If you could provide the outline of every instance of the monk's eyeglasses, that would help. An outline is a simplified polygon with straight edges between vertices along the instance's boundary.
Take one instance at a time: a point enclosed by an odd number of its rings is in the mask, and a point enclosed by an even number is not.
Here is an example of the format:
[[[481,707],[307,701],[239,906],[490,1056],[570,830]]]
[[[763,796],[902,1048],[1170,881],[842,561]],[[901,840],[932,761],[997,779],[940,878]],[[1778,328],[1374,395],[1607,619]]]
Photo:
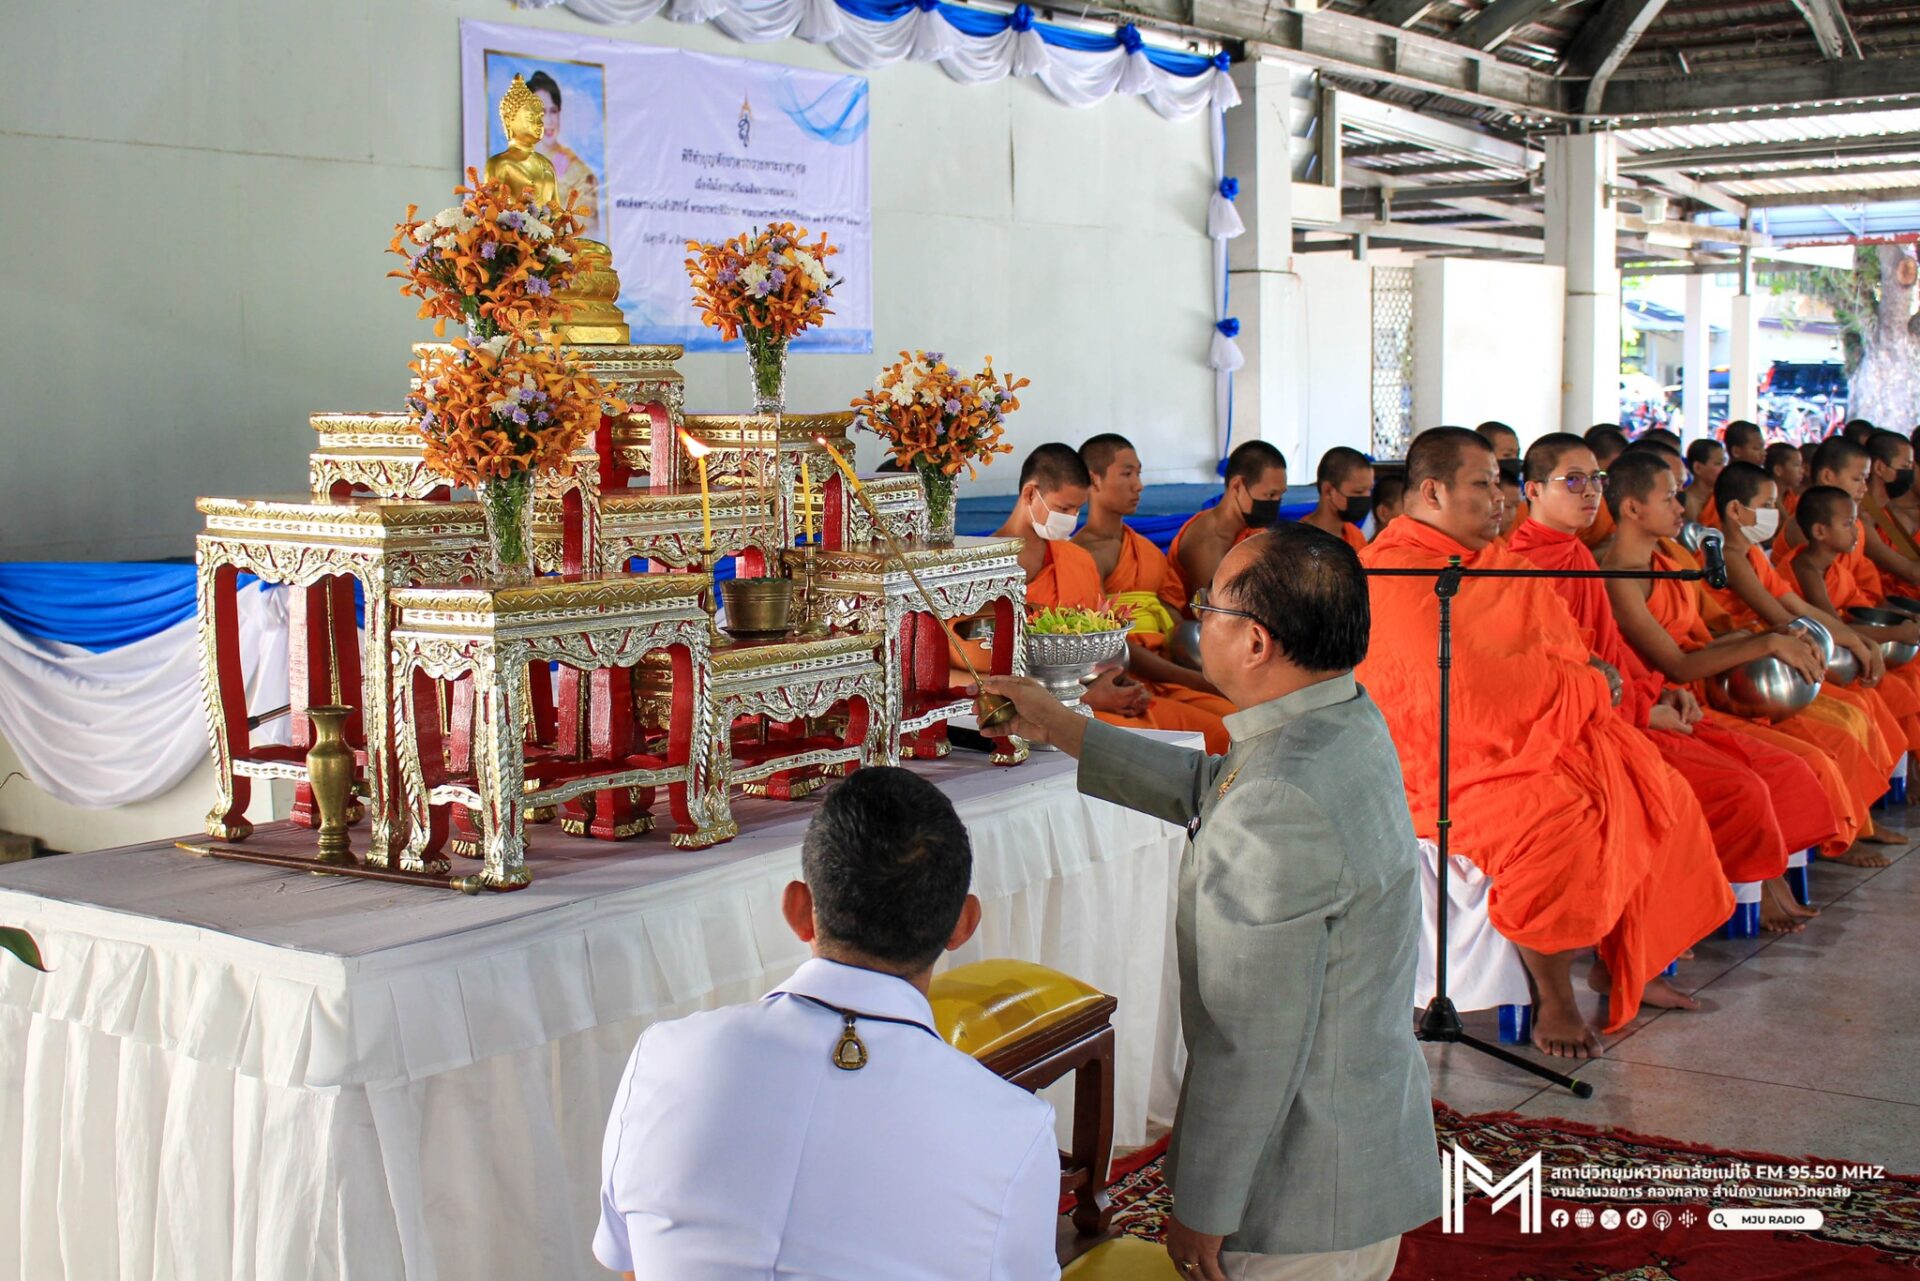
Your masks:
[[[1580,495],[1591,485],[1596,493],[1605,492],[1607,473],[1603,470],[1591,474],[1575,473],[1548,477],[1548,483],[1563,482],[1567,491],[1573,495]]]

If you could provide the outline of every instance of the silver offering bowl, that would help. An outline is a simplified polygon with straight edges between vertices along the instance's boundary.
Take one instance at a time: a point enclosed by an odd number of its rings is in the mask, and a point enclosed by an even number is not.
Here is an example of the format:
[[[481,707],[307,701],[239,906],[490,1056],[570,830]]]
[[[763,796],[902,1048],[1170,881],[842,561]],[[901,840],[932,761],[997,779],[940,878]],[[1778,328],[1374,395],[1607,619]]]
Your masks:
[[[1114,663],[1124,655],[1129,628],[1096,632],[1060,634],[1026,632],[1028,674],[1042,682],[1060,702],[1087,716],[1093,713],[1080,701],[1085,687],[1094,680],[1102,668]]]
[[[1878,626],[1900,626],[1913,620],[1907,615],[1897,611],[1872,608],[1856,607],[1847,611],[1850,620]],[[1886,667],[1890,670],[1903,666],[1920,654],[1920,644],[1887,640],[1879,643]]]
[[[1746,663],[1708,682],[1706,687],[1710,704],[1720,710],[1743,716],[1764,716],[1774,721],[1786,719],[1806,707],[1818,693],[1821,684],[1808,681],[1777,657],[1767,656]]]
[[[1861,674],[1859,661],[1852,652],[1840,646],[1822,623],[1808,616],[1800,616],[1793,620],[1788,629],[1810,636],[1814,639],[1821,651],[1826,670],[1826,679],[1843,686],[1851,685]]]

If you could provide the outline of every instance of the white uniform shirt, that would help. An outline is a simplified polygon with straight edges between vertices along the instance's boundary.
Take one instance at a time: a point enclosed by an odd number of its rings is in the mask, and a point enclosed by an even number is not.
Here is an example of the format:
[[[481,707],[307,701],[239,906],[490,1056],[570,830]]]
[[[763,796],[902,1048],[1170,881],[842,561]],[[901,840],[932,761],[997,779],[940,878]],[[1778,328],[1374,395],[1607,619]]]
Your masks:
[[[903,979],[815,958],[761,1001],[655,1025],[642,1034],[616,1095],[604,1144],[601,1218],[593,1249],[601,1263],[645,1281],[949,1281],[1036,1281],[1058,1277],[1054,1246],[1060,1175],[1051,1106],[1001,1079],[936,1037],[927,998]],[[844,1009],[912,1021],[917,1027],[860,1018],[855,1031],[870,1053],[866,1067],[847,1072],[829,1061],[845,1025],[842,1016],[793,994],[804,994]]]

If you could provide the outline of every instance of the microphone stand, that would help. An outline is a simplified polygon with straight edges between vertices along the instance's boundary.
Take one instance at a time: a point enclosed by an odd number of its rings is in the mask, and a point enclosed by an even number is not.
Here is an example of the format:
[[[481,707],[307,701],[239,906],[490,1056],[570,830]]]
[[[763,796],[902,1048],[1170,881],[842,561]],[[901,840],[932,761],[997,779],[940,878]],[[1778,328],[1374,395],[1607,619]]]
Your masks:
[[[1467,1033],[1448,992],[1448,938],[1450,851],[1450,692],[1452,661],[1452,603],[1464,578],[1547,579],[1608,579],[1705,581],[1717,588],[1726,584],[1717,538],[1702,545],[1708,561],[1706,569],[1677,571],[1469,569],[1455,555],[1444,568],[1363,569],[1369,577],[1432,577],[1438,606],[1439,742],[1437,841],[1438,857],[1436,919],[1435,994],[1423,1011],[1415,1034],[1419,1041],[1464,1045],[1570,1090],[1577,1098],[1592,1098],[1594,1086]]]

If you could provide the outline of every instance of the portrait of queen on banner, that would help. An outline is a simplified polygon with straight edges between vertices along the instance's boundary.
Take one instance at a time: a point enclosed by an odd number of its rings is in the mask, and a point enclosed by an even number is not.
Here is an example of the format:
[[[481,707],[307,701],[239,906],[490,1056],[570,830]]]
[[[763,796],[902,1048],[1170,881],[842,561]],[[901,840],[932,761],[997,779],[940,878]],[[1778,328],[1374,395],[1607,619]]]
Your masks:
[[[866,78],[524,27],[462,21],[463,164],[481,170],[510,146],[498,107],[518,74],[544,114],[544,131],[530,149],[552,165],[556,202],[572,197],[585,220],[583,237],[607,245],[621,286],[617,304],[636,344],[682,344],[689,352],[739,349],[701,321],[690,301],[684,268],[689,242],[718,242],[752,228],[793,222],[837,246],[836,272],[843,278],[827,322],[793,339],[792,351],[872,352],[870,191],[868,159],[869,87]]]

